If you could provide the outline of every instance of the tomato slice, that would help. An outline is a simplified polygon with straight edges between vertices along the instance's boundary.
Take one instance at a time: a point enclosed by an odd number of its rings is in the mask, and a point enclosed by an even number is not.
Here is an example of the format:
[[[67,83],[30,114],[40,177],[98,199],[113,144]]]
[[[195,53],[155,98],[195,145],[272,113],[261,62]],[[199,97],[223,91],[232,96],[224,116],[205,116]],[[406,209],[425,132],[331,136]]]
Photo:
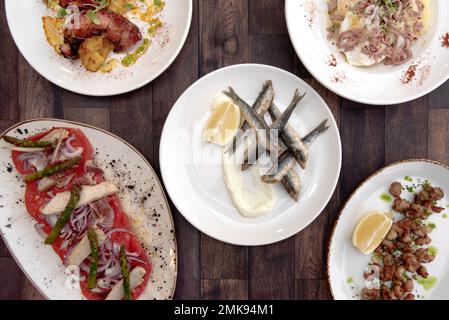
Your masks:
[[[90,143],[87,138],[81,130],[73,128],[63,128],[69,132],[69,137],[73,136],[75,139],[70,143],[74,148],[83,147],[82,160],[79,167],[84,167],[84,163],[88,160],[93,159],[93,149]],[[34,168],[27,168],[26,163],[20,159],[20,155],[25,153],[23,152],[12,151],[12,159],[15,166],[17,170],[20,174],[28,174],[34,172]],[[62,129],[60,128],[54,128],[30,137],[26,140],[35,141],[39,140],[55,129]],[[44,151],[47,156],[49,156],[52,154],[53,150]]]
[[[69,175],[74,175],[70,182],[66,186],[59,188],[55,186],[43,192],[39,192],[38,187],[39,181],[27,183],[25,195],[25,203],[28,213],[39,223],[44,224],[44,232],[49,234],[52,228],[44,216],[41,212],[41,208],[52,199],[52,195],[62,192],[71,190],[74,184],[85,184],[87,174],[90,174],[97,185],[105,180],[102,171],[97,169],[91,169],[85,166],[86,161],[93,159],[94,152],[92,147],[86,136],[79,129],[67,128],[63,128],[69,131],[69,137],[75,137],[71,144],[74,148],[83,147],[82,160],[78,166],[66,170],[51,177],[61,179]],[[149,259],[138,240],[134,235],[127,232],[116,232],[111,235],[111,241],[120,245],[124,245],[128,252],[138,253],[136,258],[144,262],[136,261],[131,262],[131,269],[139,266],[143,267],[146,271],[143,283],[132,291],[133,298],[137,299],[145,289],[151,272],[151,264]],[[129,220],[121,207],[120,200],[116,195],[108,196],[108,202],[114,212],[113,229],[125,229],[130,230]],[[27,174],[35,171],[35,168],[27,168],[25,162],[20,159],[21,152],[13,151],[12,156],[13,161],[18,172],[22,174]],[[88,299],[97,300],[106,298],[107,293],[95,293],[88,289],[86,280],[79,283],[83,295]],[[53,248],[63,262],[69,248],[61,248],[62,244],[64,240],[59,236],[54,243]],[[59,128],[54,128],[47,131],[28,138],[28,140],[37,141],[53,130]],[[53,150],[45,151],[47,157],[52,154]],[[81,275],[87,278],[87,274],[81,270]]]

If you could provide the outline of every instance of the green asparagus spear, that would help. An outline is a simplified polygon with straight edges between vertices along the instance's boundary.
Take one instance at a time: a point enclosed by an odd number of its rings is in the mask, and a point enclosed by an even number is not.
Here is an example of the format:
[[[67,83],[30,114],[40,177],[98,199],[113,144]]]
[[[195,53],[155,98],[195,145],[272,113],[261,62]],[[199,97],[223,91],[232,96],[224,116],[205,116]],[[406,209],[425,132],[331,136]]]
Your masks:
[[[88,238],[90,242],[91,254],[91,262],[87,283],[89,289],[93,289],[95,287],[96,283],[97,270],[98,260],[98,244],[97,235],[94,229],[93,228],[89,228],[87,232]]]
[[[130,285],[130,276],[127,264],[126,255],[126,251],[124,245],[122,245],[120,249],[120,264],[123,277],[123,281],[124,297],[125,300],[132,300],[131,290]]]
[[[63,212],[62,212],[55,225],[46,239],[44,244],[53,244],[68,221],[79,200],[80,196],[80,189],[77,187],[73,187],[71,191],[71,195],[70,199]]]
[[[76,157],[71,159],[62,162],[53,166],[51,166],[47,167],[40,171],[26,175],[23,179],[27,182],[31,182],[44,177],[52,175],[59,172],[70,168],[74,166],[80,162],[82,158],[80,157]]]
[[[44,148],[48,147],[52,145],[52,143],[47,141],[40,141],[22,140],[14,137],[8,136],[4,136],[3,139],[7,142],[19,147],[30,148]]]

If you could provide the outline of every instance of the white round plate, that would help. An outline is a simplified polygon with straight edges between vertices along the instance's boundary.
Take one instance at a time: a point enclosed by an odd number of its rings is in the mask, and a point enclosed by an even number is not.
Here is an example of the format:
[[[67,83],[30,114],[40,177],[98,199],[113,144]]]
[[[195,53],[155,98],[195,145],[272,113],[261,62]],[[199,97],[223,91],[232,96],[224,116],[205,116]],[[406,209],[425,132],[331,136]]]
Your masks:
[[[125,211],[144,208],[143,222],[148,228],[151,246],[145,247],[153,267],[147,287],[139,299],[172,299],[175,290],[177,266],[177,255],[173,221],[163,189],[155,172],[146,159],[133,147],[122,139],[106,131],[87,125],[63,120],[45,119],[36,119],[22,122],[10,128],[0,135],[10,135],[24,138],[27,131],[29,135],[56,127],[71,127],[81,129],[96,150],[96,160],[105,173],[107,179],[114,182],[119,188],[119,194]],[[0,148],[0,211],[0,231],[4,241],[15,260],[35,287],[48,299],[75,300],[84,299],[79,288],[70,286],[70,278],[59,258],[50,246],[46,246],[34,228],[35,221],[27,212],[23,201],[25,186],[13,167],[10,150]],[[133,190],[125,186],[134,185]],[[0,146],[5,143],[0,140]]]
[[[43,16],[48,15],[48,11],[43,0],[31,0],[25,1],[5,0],[6,14],[10,31],[19,50],[31,66],[46,79],[63,88],[76,93],[92,96],[112,96],[132,91],[149,83],[165,71],[173,62],[179,53],[187,37],[192,17],[192,0],[167,0],[166,5],[161,14],[161,19],[165,24],[162,30],[153,40],[148,52],[137,61],[135,65],[126,68],[119,65],[111,72],[107,74],[99,72],[94,73],[86,70],[79,61],[72,61],[64,58],[56,53],[46,40],[41,20]]]
[[[355,67],[346,63],[343,56],[327,38],[328,17],[326,0],[286,0],[285,5],[286,20],[291,40],[296,51],[303,64],[314,77],[330,90],[347,99],[362,103],[377,105],[387,105],[401,103],[416,99],[432,91],[449,79],[449,49],[442,46],[442,41],[441,37],[449,31],[449,2],[445,0],[430,0],[432,18],[430,20],[430,28],[423,37],[418,40],[412,48],[414,57],[411,61],[398,66],[386,66],[382,64],[365,68]],[[408,68],[416,64],[416,76],[412,78],[410,82],[405,84],[403,80]],[[333,56],[336,60],[336,66],[332,66]]]
[[[442,164],[428,160],[408,160],[395,163],[378,171],[362,183],[348,199],[337,220],[330,240],[328,256],[328,278],[334,299],[360,299],[359,295],[365,284],[363,273],[367,268],[371,255],[364,255],[352,245],[352,233],[360,218],[371,211],[390,212],[392,203],[388,203],[380,198],[383,193],[387,193],[392,182],[399,181],[405,186],[415,184],[419,178],[423,181],[428,180],[435,186],[441,187],[445,193],[445,197],[439,201],[439,205],[447,209],[440,214],[434,214],[428,219],[436,225],[436,229],[431,234],[432,241],[431,246],[435,246],[438,250],[435,260],[425,266],[431,276],[435,276],[438,280],[437,285],[430,291],[426,291],[415,281],[415,294],[425,299],[449,299],[449,272],[447,268],[449,261],[449,248],[447,244],[449,240],[449,220],[443,213],[448,210],[446,206],[449,202],[449,168]],[[413,183],[403,179],[407,176],[413,178]]]
[[[205,76],[192,85],[176,102],[167,119],[162,133],[160,149],[160,163],[163,181],[171,198],[178,209],[188,221],[205,234],[222,241],[239,245],[263,245],[283,240],[297,233],[311,223],[321,212],[328,202],[335,188],[339,176],[341,163],[341,145],[338,129],[332,114],[323,99],[309,86],[295,75],[274,67],[252,64],[243,64],[220,69]],[[287,106],[296,88],[308,94],[293,114],[290,123],[302,135],[311,130],[325,118],[329,119],[330,129],[312,144],[307,170],[300,172],[303,189],[299,202],[294,202],[280,185],[275,186],[278,198],[277,204],[270,214],[254,219],[244,218],[234,207],[223,180],[221,156],[221,147],[205,143],[201,139],[202,130],[210,114],[209,110],[214,96],[231,86],[249,103],[254,102],[265,80],[272,80],[275,92],[275,102],[282,110]]]

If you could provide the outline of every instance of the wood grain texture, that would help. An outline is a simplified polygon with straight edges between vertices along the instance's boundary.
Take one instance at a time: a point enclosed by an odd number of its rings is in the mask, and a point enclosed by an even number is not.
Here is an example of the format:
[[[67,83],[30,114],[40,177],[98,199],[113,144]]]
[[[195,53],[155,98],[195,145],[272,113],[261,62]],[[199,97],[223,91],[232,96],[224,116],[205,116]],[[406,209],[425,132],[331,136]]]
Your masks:
[[[397,161],[409,158],[427,158],[427,129],[428,125],[427,116],[428,111],[427,104],[428,100],[426,96],[408,103],[389,107],[385,109],[385,162],[388,164]]]
[[[0,65],[0,95],[1,99],[0,114],[0,119],[5,120],[18,120],[19,116],[18,99],[17,93],[18,87],[18,80],[17,75],[19,54],[14,44],[8,28],[5,12],[5,2],[1,0],[0,5],[0,56],[2,59]]]
[[[54,117],[56,110],[61,108],[62,104],[62,90],[49,82],[41,76],[21,57],[19,60],[18,77],[18,88],[17,92],[20,112],[20,120],[35,118],[46,117]]]
[[[364,107],[355,103],[344,100],[341,112],[341,134],[343,154],[343,160],[340,189],[342,201],[345,201],[351,192],[366,178],[375,171],[384,166],[385,158],[385,109],[371,106]]]
[[[271,0],[249,0],[249,30],[250,34],[287,34],[287,29],[285,20],[284,7],[281,3],[281,1]]]
[[[199,18],[200,50],[199,54],[200,66],[200,75],[204,75],[221,67],[234,64],[248,62],[248,0],[209,0],[209,1],[199,1]]]
[[[222,279],[218,280],[202,280],[202,298],[206,300],[244,300],[248,299],[248,282],[244,280],[232,279]]]
[[[155,157],[153,150],[153,145],[152,140],[153,133],[152,86],[147,86],[127,94],[112,98],[110,114],[111,120],[111,132],[115,133],[130,143],[136,148],[152,163]]]
[[[449,125],[448,127],[449,119],[449,109],[433,109],[429,110],[429,116],[428,120],[429,124],[428,147],[429,158],[435,160],[442,162],[442,163],[449,164]]]
[[[7,300],[18,299],[19,297],[22,286],[22,274],[12,257],[0,257],[0,300]]]
[[[444,108],[449,108],[449,81],[446,81],[444,84],[432,92],[428,94],[428,104],[429,108],[433,109]]]
[[[110,130],[110,110],[105,108],[64,108],[64,119],[84,123],[101,128],[106,130]]]
[[[333,298],[330,293],[329,286],[327,280],[296,280],[295,284],[296,290],[295,289],[296,295],[296,300],[328,300]]]

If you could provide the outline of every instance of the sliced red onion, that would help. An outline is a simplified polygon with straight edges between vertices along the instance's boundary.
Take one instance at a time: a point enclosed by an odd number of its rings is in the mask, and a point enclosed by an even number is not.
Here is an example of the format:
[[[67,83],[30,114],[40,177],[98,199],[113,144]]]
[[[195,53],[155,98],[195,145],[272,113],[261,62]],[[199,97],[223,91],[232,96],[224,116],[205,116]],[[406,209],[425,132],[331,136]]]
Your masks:
[[[60,249],[64,250],[65,249],[67,248],[70,242],[70,241],[66,239],[66,240],[63,241],[60,247]]]
[[[80,155],[83,153],[84,149],[81,147],[76,148],[71,145],[71,142],[75,140],[75,138],[73,135],[66,140],[64,145],[62,149],[60,150],[63,156],[67,158],[72,158]]]
[[[62,188],[68,185],[75,175],[76,174],[71,174],[66,176],[60,180],[56,182],[56,186],[59,188]]]
[[[18,156],[18,159],[25,162],[25,167],[26,167],[30,168],[31,166],[35,168],[38,172],[42,170],[46,167],[48,162],[46,157],[44,153],[41,151],[39,152],[32,152],[24,153]]]
[[[79,266],[81,270],[87,273],[90,272],[90,267],[88,266],[87,265],[84,261],[83,264],[82,262],[80,266]]]
[[[39,235],[40,236],[45,239],[47,238],[47,234],[45,233],[43,229],[45,226],[45,225],[41,223],[39,224],[37,223],[34,225],[35,229]]]
[[[112,266],[104,271],[105,276],[109,277],[113,277],[118,275],[121,274],[121,270],[120,265],[118,265],[117,263]]]
[[[119,232],[126,233],[130,234],[134,236],[134,235],[130,230],[123,228],[115,228],[113,229],[112,229],[108,232],[106,234],[106,238],[109,239],[112,234],[115,233]],[[119,244],[114,243],[114,246]]]
[[[136,257],[140,255],[138,252],[130,252],[126,251],[126,256],[129,257]]]
[[[130,261],[139,262],[137,263],[147,264],[147,262],[141,259],[134,257],[127,257],[127,260]]]
[[[45,218],[48,224],[52,227],[54,227],[59,217],[59,215],[57,214],[51,214],[49,215],[45,215]]]

